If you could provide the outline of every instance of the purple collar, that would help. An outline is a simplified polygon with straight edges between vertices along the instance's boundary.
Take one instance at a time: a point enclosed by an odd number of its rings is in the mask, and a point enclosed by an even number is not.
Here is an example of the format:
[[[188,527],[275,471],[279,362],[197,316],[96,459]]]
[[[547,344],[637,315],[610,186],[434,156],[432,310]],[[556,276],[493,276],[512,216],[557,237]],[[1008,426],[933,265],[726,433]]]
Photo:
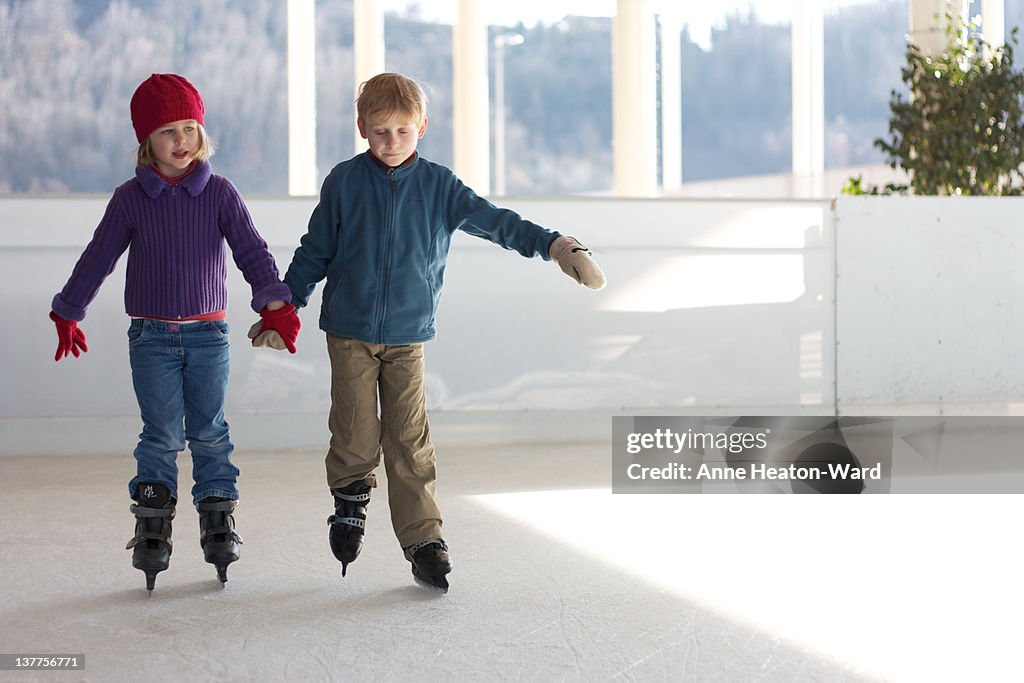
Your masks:
[[[209,162],[197,162],[197,167],[177,184],[183,187],[193,196],[198,196],[205,188],[212,174],[212,170]],[[151,166],[136,166],[136,177],[146,194],[153,199],[157,198],[165,188],[169,187],[168,183],[161,178]]]

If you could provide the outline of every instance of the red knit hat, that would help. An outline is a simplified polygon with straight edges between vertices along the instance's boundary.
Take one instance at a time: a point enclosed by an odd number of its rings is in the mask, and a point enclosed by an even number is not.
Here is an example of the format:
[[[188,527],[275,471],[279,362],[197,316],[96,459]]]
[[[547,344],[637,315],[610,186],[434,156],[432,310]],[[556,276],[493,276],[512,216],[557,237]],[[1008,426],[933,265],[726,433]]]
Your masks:
[[[137,88],[130,101],[132,123],[140,143],[150,134],[161,126],[175,121],[193,119],[203,125],[204,106],[202,99],[195,87],[184,77],[174,74],[153,74]]]

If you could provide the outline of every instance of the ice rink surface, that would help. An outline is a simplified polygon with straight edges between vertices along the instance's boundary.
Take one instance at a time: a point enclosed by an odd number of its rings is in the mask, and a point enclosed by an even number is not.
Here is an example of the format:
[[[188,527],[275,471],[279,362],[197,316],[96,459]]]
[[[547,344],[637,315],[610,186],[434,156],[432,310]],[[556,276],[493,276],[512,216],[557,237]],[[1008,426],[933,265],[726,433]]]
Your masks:
[[[84,671],[0,671],[0,681],[781,681],[1020,681],[1019,649],[1024,590],[1021,495],[772,496],[768,495],[611,495],[611,446],[606,442],[477,445],[439,441],[439,495],[454,565],[447,596],[416,585],[391,530],[384,486],[373,492],[364,551],[343,579],[328,546],[326,520],[333,506],[324,480],[322,451],[237,452],[242,499],[235,517],[245,545],[223,589],[199,550],[197,514],[187,503],[178,505],[171,564],[150,596],[124,547],[135,529],[125,485],[135,467],[130,455],[0,457],[0,653],[85,655]],[[181,456],[181,489],[190,486],[189,457]]]

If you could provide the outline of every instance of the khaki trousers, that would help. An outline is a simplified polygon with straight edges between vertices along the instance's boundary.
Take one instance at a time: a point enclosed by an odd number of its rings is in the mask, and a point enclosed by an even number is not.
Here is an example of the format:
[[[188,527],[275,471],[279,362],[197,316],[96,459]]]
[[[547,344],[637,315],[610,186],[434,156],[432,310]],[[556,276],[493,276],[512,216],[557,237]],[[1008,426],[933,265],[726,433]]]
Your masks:
[[[435,451],[431,441],[425,403],[423,345],[419,344],[387,346],[326,334],[332,369],[331,410],[329,420],[331,440],[326,460],[327,481],[330,488],[340,488],[363,478],[372,487],[378,486],[374,470],[380,465],[382,453],[388,484],[388,500],[394,532],[403,548],[429,538],[441,538],[441,516],[436,501]]]

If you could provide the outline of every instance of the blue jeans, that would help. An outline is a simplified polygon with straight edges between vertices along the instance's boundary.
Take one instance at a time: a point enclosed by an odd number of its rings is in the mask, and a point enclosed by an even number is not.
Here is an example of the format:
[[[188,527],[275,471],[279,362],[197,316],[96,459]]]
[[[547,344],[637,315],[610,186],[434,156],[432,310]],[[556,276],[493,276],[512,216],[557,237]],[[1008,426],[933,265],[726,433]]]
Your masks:
[[[235,500],[239,497],[236,484],[239,471],[231,461],[233,449],[224,415],[224,405],[230,365],[228,325],[222,321],[180,323],[134,319],[128,329],[129,349],[133,382],[143,422],[143,430],[134,454],[137,464],[137,474],[129,484],[129,493],[134,499],[138,482],[163,483],[177,499],[177,454],[185,448],[186,439],[193,458],[193,502],[197,503],[210,495]]]

